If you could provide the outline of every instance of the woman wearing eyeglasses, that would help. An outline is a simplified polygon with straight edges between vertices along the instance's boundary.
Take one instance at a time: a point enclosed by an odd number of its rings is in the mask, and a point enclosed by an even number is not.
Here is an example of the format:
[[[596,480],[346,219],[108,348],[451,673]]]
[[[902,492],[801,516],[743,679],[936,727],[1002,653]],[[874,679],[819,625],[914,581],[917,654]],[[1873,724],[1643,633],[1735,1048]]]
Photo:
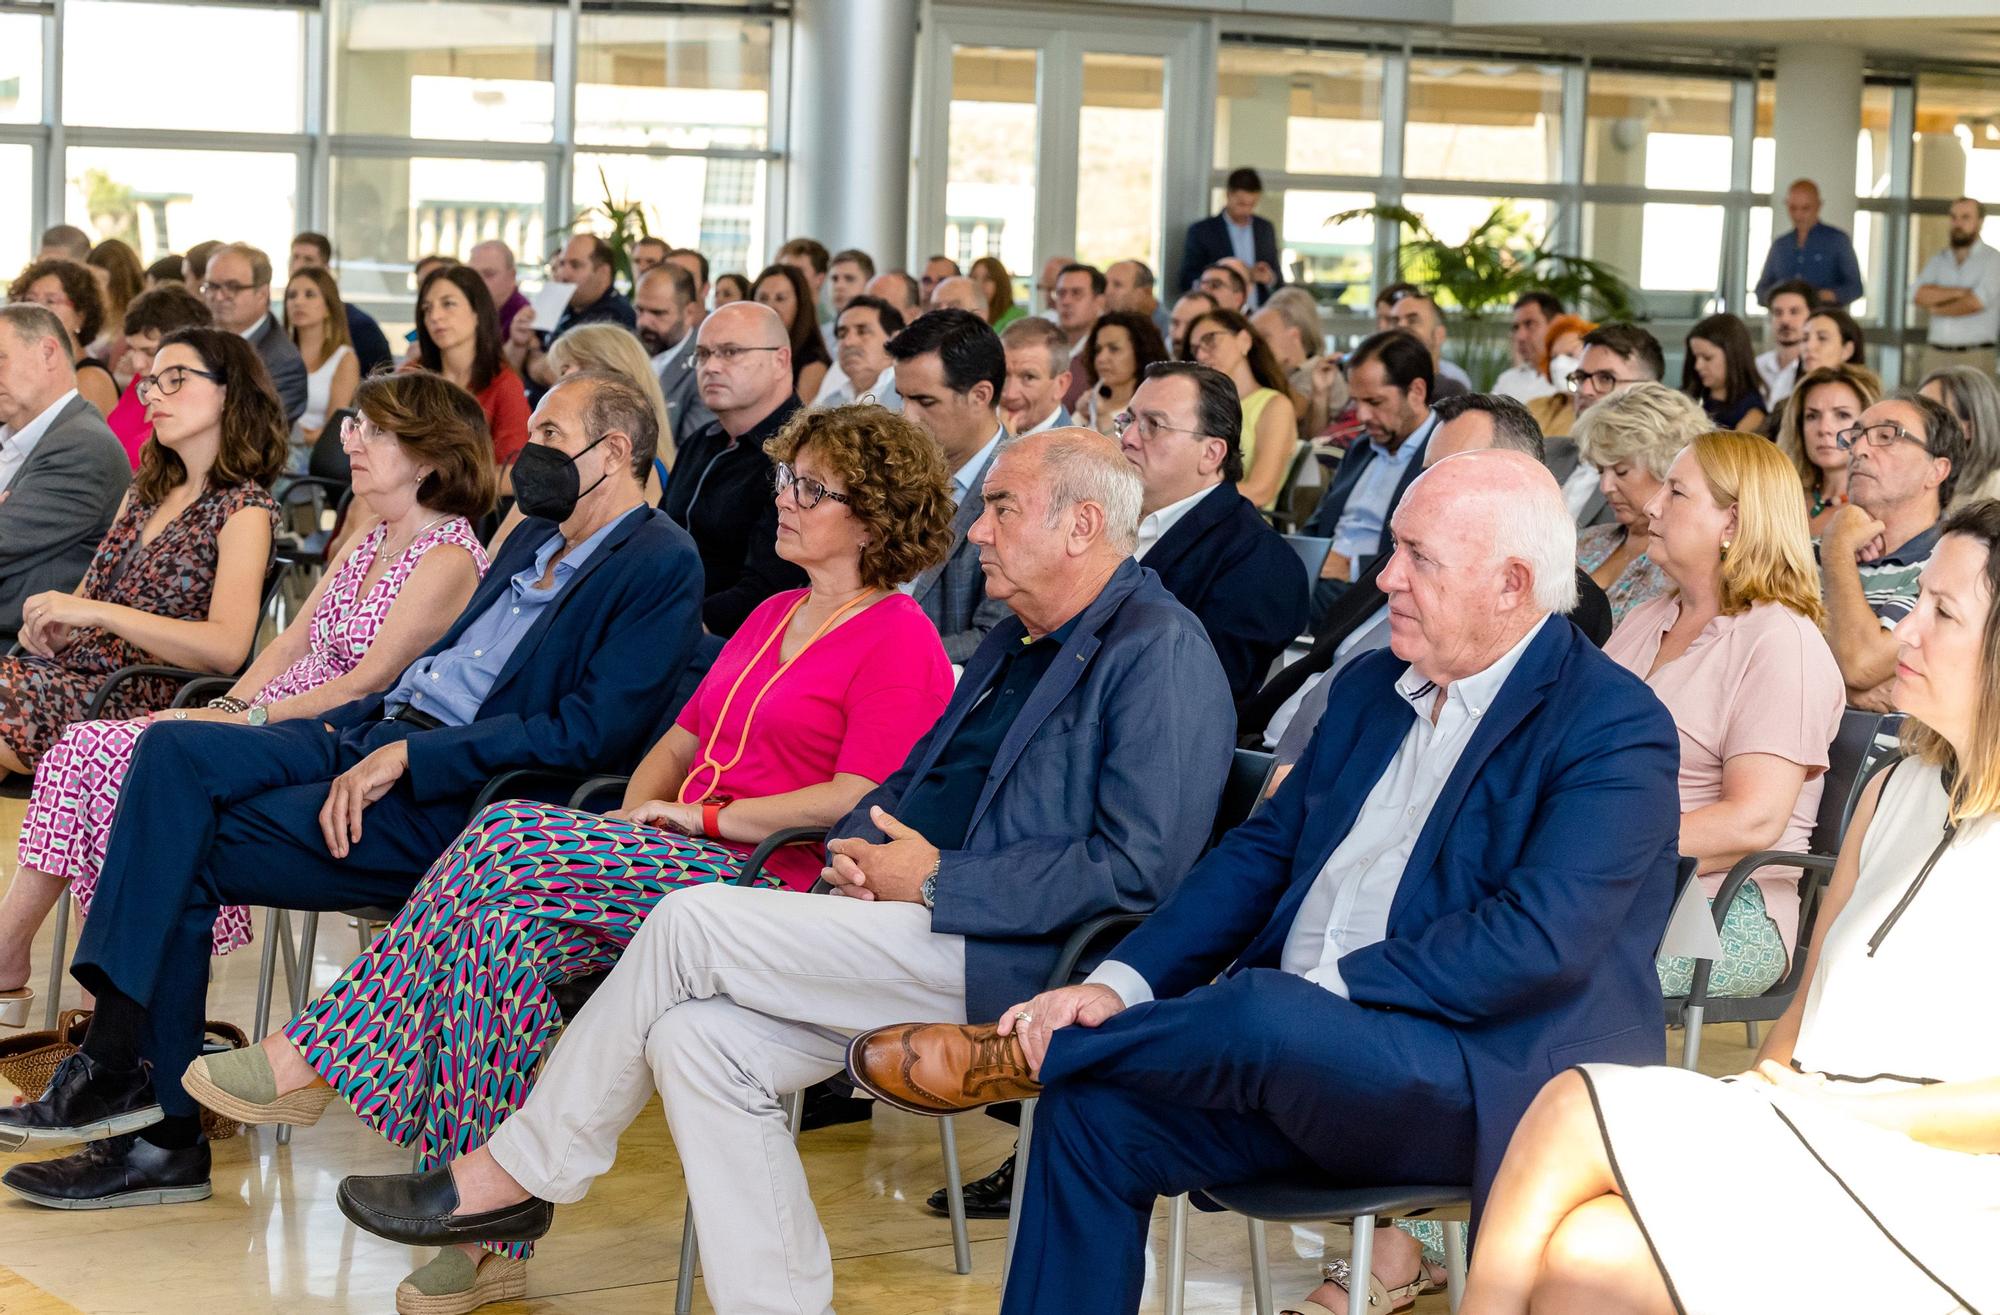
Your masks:
[[[300,1017],[253,1048],[192,1066],[184,1080],[190,1094],[211,1108],[247,1122],[312,1124],[337,1092],[385,1138],[416,1147],[426,1168],[473,1149],[526,1095],[540,1057],[562,1022],[552,988],[611,968],[656,902],[680,887],[736,879],[742,860],[764,838],[785,827],[831,825],[900,765],[949,700],[952,675],[934,626],[898,585],[946,557],[953,506],[949,478],[936,442],[907,419],[869,404],[800,413],[766,445],[777,466],[778,553],[804,570],[810,584],[766,599],[727,642],[687,706],[630,778],[620,809],[602,816],[531,802],[500,803],[482,812],[433,867],[386,932]],[[498,1243],[489,1250],[447,1249],[398,1288],[397,1307],[444,1315],[521,1294],[528,1246]],[[781,848],[754,882],[804,891],[822,870],[817,845]]]
[[[476,400],[439,376],[410,374],[364,381],[340,439],[350,459],[354,491],[385,517],[333,564],[300,609],[311,620],[282,630],[227,692],[202,707],[154,715],[260,725],[307,717],[389,687],[405,666],[435,643],[470,598],[488,562],[469,521],[491,507],[495,481],[489,438]],[[87,914],[124,778],[145,719],[73,722],[41,759],[20,840],[18,873],[0,904],[0,1024],[20,1026],[29,1010],[30,941],[66,885]],[[213,953],[223,955],[251,939],[250,910],[225,907],[214,924]]]
[[[17,276],[7,290],[8,301],[37,303],[54,313],[70,336],[78,393],[105,415],[118,403],[118,388],[110,368],[87,352],[105,322],[103,292],[88,265],[63,258],[33,262]]]

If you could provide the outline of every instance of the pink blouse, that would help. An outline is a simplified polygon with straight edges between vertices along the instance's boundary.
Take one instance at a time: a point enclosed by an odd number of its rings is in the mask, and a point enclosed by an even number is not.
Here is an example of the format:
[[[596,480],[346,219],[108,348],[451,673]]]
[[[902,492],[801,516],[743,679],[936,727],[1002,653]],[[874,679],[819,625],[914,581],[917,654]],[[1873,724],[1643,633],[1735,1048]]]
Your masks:
[[[1822,776],[1845,703],[1845,689],[1839,669],[1821,632],[1811,620],[1776,603],[1759,603],[1740,615],[1714,617],[1681,656],[1652,671],[1664,635],[1680,616],[1679,596],[1670,594],[1635,606],[1607,640],[1605,654],[1646,681],[1673,715],[1682,752],[1678,780],[1683,814],[1710,805],[1721,797],[1724,765],[1730,757],[1755,753],[1777,756],[1807,768],[1807,778],[1782,835],[1771,849],[1806,850],[1822,794]],[[1796,870],[1774,869],[1753,877],[1764,895],[1767,911],[1789,949],[1795,945],[1799,907]],[[1712,899],[1727,871],[1700,873],[1705,889]]]
[[[146,414],[146,406],[138,400],[136,379],[123,393],[106,418],[106,422],[123,447],[134,470],[138,468],[142,448],[151,434],[151,426]]]
[[[930,730],[952,694],[952,672],[935,627],[910,596],[895,592],[867,606],[811,644],[750,714],[759,692],[781,665],[782,639],[772,643],[742,681],[722,723],[723,705],[738,677],[806,590],[789,590],[763,601],[728,641],[676,722],[697,738],[695,788],[727,798],[758,798],[803,789],[847,772],[880,783],[901,766],[918,739]],[[822,863],[818,846],[791,846],[772,856],[768,870],[790,888],[805,889],[818,879]],[[709,786],[713,772],[699,766],[709,754],[726,766],[718,786]],[[730,766],[740,742],[743,755]],[[731,845],[747,854],[752,846]]]

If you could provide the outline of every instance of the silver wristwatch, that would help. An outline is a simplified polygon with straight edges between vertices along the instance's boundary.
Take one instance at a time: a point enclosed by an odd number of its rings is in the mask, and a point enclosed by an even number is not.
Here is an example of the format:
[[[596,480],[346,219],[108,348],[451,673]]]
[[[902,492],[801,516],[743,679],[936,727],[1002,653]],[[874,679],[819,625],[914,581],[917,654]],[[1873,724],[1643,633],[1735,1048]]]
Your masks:
[[[246,725],[259,727],[266,725],[268,721],[268,707],[264,705],[257,705],[249,708],[245,714]]]
[[[934,868],[931,874],[924,878],[920,885],[919,892],[921,902],[927,910],[934,910],[937,884],[938,869]]]

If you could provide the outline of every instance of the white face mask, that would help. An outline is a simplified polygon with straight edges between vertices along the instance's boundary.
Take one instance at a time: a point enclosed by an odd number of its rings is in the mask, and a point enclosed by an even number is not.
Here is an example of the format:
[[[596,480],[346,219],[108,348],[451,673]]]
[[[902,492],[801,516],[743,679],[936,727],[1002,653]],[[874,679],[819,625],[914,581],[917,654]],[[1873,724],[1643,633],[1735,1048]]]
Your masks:
[[[1579,364],[1579,358],[1564,354],[1552,356],[1550,363],[1550,381],[1559,390],[1566,389],[1569,378]]]

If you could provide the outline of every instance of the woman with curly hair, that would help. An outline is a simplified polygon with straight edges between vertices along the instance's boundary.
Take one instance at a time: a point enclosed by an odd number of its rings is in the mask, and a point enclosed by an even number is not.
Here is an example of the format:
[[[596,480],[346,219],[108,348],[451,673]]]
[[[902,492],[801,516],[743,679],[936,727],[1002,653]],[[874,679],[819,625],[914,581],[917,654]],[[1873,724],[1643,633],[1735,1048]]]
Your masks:
[[[896,769],[948,702],[953,677],[935,628],[898,585],[945,558],[951,543],[951,482],[935,440],[903,417],[868,404],[802,412],[765,446],[777,466],[778,553],[805,570],[810,585],[766,599],[731,638],[678,719],[632,775],[621,808],[603,816],[521,800],[485,809],[434,866],[385,933],[299,1018],[250,1049],[189,1067],[186,1090],[206,1106],[250,1123],[313,1123],[337,1092],[365,1122],[433,1166],[475,1148],[526,1096],[540,1058],[562,1023],[552,988],[611,968],[658,900],[687,885],[734,880],[745,854],[782,827],[831,825]],[[489,1252],[451,1248],[406,1280],[397,1300],[465,1296],[458,1310],[521,1293],[527,1245],[494,1243]],[[821,860],[812,845],[781,848],[754,881],[803,892],[820,876]]]
[[[70,336],[71,356],[76,368],[78,393],[106,416],[118,401],[118,387],[110,368],[88,352],[105,324],[104,294],[89,265],[65,259],[46,259],[33,262],[18,275],[6,291],[9,303],[27,302],[43,306],[56,316]]]

